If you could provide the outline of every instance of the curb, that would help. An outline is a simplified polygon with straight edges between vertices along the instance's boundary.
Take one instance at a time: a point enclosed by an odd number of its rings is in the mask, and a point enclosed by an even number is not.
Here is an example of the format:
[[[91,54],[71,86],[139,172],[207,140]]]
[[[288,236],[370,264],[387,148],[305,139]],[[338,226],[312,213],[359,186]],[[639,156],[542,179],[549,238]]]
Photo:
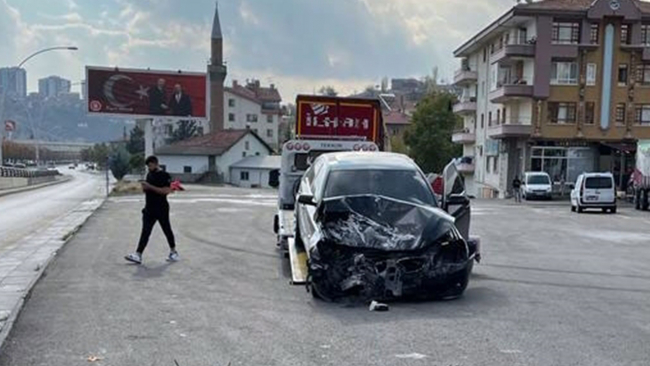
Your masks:
[[[40,281],[49,265],[56,257],[58,253],[68,242],[74,238],[76,234],[85,224],[89,218],[93,216],[96,211],[103,206],[106,201],[106,197],[102,197],[92,208],[87,210],[87,214],[83,215],[81,219],[72,228],[64,230],[67,231],[62,237],[58,238],[60,245],[54,250],[49,255],[44,261],[36,266],[35,270],[36,274],[30,281],[19,300],[10,312],[6,319],[0,321],[0,354],[3,351],[5,342],[11,331],[15,322],[20,314],[25,303],[29,298],[35,285]],[[66,216],[74,213],[85,204],[83,203],[69,212]]]
[[[64,178],[50,182],[18,188],[9,190],[0,190],[0,197],[6,196],[8,195],[26,192],[37,189],[42,188],[67,182],[74,178],[71,176],[64,176]]]

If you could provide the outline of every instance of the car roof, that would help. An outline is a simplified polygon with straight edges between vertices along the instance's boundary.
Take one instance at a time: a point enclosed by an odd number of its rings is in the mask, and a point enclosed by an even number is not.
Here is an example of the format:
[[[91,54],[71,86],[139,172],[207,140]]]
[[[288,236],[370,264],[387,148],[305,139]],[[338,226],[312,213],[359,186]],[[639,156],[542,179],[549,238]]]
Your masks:
[[[544,172],[525,172],[525,175],[548,175],[548,173]]]
[[[609,177],[613,178],[613,174],[610,172],[590,172],[586,173],[582,173],[581,176],[582,174],[585,178],[590,177]]]
[[[326,164],[330,170],[417,170],[418,168],[414,161],[407,156],[402,154],[386,152],[337,152],[323,154],[319,157],[325,160]]]

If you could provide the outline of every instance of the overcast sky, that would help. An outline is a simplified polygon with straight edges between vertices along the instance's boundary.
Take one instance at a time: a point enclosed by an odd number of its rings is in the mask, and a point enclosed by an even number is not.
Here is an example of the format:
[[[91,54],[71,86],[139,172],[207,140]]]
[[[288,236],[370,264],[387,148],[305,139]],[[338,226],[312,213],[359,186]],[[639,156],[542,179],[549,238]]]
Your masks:
[[[441,78],[449,80],[459,63],[451,54],[456,47],[514,4],[514,0],[220,0],[219,8],[225,47],[225,57],[229,68],[228,83],[233,79],[258,78],[263,84],[276,83],[286,103],[291,101],[297,92],[310,93],[323,85],[331,85],[344,94],[362,90],[368,85],[379,84],[382,77],[420,77],[431,72],[433,66],[438,65]],[[211,0],[0,0],[0,66],[14,65],[33,51],[53,45],[74,45],[80,47],[78,52],[55,52],[38,56],[25,65],[28,75],[28,90],[36,92],[38,79],[50,75],[59,75],[76,82],[84,78],[84,65],[200,71],[205,71],[210,49],[210,33],[215,2]]]

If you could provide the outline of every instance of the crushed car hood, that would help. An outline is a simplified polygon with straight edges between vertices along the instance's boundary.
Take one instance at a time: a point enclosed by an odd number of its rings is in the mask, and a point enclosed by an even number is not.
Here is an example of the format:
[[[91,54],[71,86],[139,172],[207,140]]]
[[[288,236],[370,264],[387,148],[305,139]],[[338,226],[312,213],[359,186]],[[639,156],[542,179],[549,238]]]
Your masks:
[[[347,196],[325,199],[318,218],[325,241],[348,247],[370,249],[385,251],[410,251],[422,249],[433,243],[454,228],[454,218],[438,208],[406,202],[383,196],[373,195],[359,195],[357,196]]]

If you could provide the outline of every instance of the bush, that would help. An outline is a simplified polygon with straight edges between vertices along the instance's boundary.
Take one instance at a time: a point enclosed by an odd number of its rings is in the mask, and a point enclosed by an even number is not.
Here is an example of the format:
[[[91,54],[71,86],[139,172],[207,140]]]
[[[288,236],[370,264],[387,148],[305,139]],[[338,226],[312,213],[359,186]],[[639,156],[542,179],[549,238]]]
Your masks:
[[[120,147],[112,154],[109,160],[110,169],[113,175],[117,180],[121,180],[124,176],[128,174],[130,170],[130,162],[131,156],[125,148]]]

